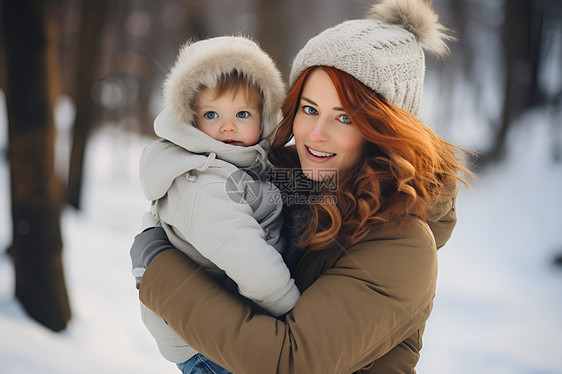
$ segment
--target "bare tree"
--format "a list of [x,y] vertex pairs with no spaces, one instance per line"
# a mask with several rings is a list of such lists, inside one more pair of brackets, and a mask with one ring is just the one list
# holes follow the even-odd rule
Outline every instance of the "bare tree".
[[505,73],[504,88],[503,86],[504,96],[498,125],[495,131],[492,145],[490,149],[480,155],[480,163],[484,164],[501,160],[505,150],[506,139],[511,127],[521,114],[534,107],[545,104],[545,99],[539,83],[539,77],[545,45],[548,39],[544,34],[544,24],[546,18],[552,17],[551,11],[559,7],[555,2],[545,2],[541,0],[511,0],[504,3],[505,20],[502,31],[502,36],[504,51],[504,59],[503,66]]
[[[283,69],[288,65],[284,63],[289,59],[287,50],[286,39],[282,36],[286,35],[285,29],[286,23],[282,16],[285,4],[274,0],[262,0],[257,2],[258,20],[258,38],[262,47],[272,56],[273,60],[277,62],[280,69]],[[288,75],[288,70],[283,72]]]
[[532,8],[530,0],[513,0],[505,3],[506,20],[504,24],[503,33],[505,64],[506,75],[504,89],[504,98],[499,126],[495,134],[492,148],[481,156],[481,162],[497,161],[503,154],[508,131],[515,118],[525,109],[529,107],[529,89],[531,89],[532,62],[529,48],[531,41],[531,19],[530,15]]
[[22,0],[18,1],[2,0],[2,22],[5,39],[6,96],[9,128],[9,152],[11,175],[11,188],[13,231],[12,252],[16,276],[16,296],[30,316],[54,331],[60,331],[65,328],[71,313],[65,284],[62,259],[62,244],[60,227],[61,198],[59,181],[55,175],[54,162],[55,129],[53,115],[53,109],[58,77],[58,66],[54,24],[48,11],[52,3],[48,1]]
[[101,32],[100,27],[103,23],[105,12],[107,6],[106,1],[83,1],[81,10],[82,18],[78,47],[78,73],[76,95],[76,116],[73,131],[73,137],[69,169],[67,199],[70,205],[80,209],[83,174],[83,169],[87,139],[93,125],[94,113],[94,104],[91,97],[91,89],[96,79],[97,67],[101,50],[100,36]]

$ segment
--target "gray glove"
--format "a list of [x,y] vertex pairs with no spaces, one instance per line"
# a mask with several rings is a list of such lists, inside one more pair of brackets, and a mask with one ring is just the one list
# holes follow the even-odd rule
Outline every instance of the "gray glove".
[[136,282],[136,288],[138,289],[143,275],[150,262],[159,254],[165,250],[173,248],[163,228],[159,226],[149,228],[135,236],[134,241],[130,250],[130,255],[132,263],[132,272]]

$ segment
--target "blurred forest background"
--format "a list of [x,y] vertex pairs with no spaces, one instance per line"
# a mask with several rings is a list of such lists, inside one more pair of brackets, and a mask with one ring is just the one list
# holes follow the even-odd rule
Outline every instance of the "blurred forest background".
[[[80,210],[84,159],[89,136],[104,125],[151,136],[153,120],[160,109],[160,89],[163,79],[174,60],[180,45],[190,38],[198,39],[227,34],[251,35],[272,55],[287,77],[292,59],[308,39],[322,30],[346,19],[361,18],[372,2],[365,0],[237,0],[121,0],[113,1],[45,0],[2,0],[0,4],[0,97],[7,109],[9,149],[2,149],[10,163],[13,241],[9,250],[16,268],[16,296],[31,317],[55,331],[64,330],[71,315],[65,284],[61,255],[60,214],[66,205]],[[473,166],[483,175],[488,165],[501,162],[508,133],[529,112],[539,110],[547,113],[558,136],[553,137],[551,152],[553,160],[562,161],[562,0],[433,0],[442,22],[453,30],[458,40],[452,44],[452,57],[440,61],[428,56],[427,88],[434,100],[425,103],[424,118],[431,118],[430,123],[443,137],[478,153]],[[57,133],[61,128],[71,134],[71,149],[64,155],[57,146]],[[73,113],[72,123],[56,123],[55,107],[61,104]],[[471,119],[470,131],[464,131],[466,118]]]

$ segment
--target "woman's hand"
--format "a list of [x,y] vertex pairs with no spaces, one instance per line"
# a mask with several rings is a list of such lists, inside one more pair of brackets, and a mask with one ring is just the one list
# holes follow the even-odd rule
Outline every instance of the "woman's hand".
[[132,263],[132,272],[136,282],[136,288],[138,289],[143,275],[150,262],[159,254],[165,250],[173,247],[169,241],[167,235],[162,227],[151,227],[136,235],[130,251],[130,255]]

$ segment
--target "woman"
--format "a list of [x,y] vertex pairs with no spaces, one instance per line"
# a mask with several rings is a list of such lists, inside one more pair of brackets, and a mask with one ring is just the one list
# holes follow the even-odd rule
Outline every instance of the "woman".
[[[432,309],[437,271],[437,249],[447,241],[456,222],[454,203],[456,192],[457,173],[463,169],[455,158],[456,148],[439,138],[416,118],[420,106],[425,66],[423,48],[439,54],[446,52],[442,30],[431,7],[423,0],[386,0],[372,7],[369,19],[348,21],[324,31],[309,41],[296,57],[291,72],[292,87],[282,109],[284,118],[272,143],[269,160],[279,169],[289,171],[298,181],[286,200],[287,232],[293,243],[286,252],[286,259],[302,295],[293,310],[280,319],[263,314],[227,291],[164,241],[161,246],[150,231],[132,247],[132,256],[135,263],[142,257],[147,268],[140,285],[140,300],[165,320],[186,342],[221,366],[235,373],[412,373],[418,360],[425,323]],[[305,195],[307,204],[294,204],[293,198]],[[298,188],[304,184],[312,187],[312,193]],[[285,146],[293,135],[295,146]]]

